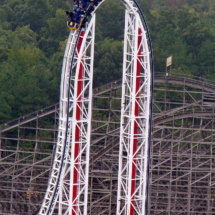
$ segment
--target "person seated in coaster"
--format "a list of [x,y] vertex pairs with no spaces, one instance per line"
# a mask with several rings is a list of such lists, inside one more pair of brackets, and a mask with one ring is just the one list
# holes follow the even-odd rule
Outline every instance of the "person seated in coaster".
[[85,10],[81,8],[77,7],[78,8],[74,8],[74,12],[79,15],[84,15],[85,14]]
[[81,16],[75,13],[68,11],[66,11],[66,15],[68,16],[69,20],[67,21],[67,25],[70,30],[75,30],[79,29],[81,18]]
[[80,23],[81,16],[79,14],[68,11],[66,11],[66,15],[68,16],[69,20],[67,21],[78,23]]
[[90,4],[91,3],[93,3],[96,7],[100,1],[103,1],[101,0],[88,0]]
[[71,22],[67,21],[67,26],[69,29],[70,30],[75,31],[73,30],[78,30],[80,25],[79,23]]

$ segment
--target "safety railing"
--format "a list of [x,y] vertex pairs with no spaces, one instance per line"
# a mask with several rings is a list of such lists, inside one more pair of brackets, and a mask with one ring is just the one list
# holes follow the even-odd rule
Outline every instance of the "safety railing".
[[155,72],[155,79],[161,78],[174,79],[181,79],[179,80],[183,79],[187,82],[188,81],[195,82],[197,84],[206,85],[204,86],[215,88],[215,80],[214,82],[211,78],[210,80],[205,78],[200,77],[187,74],[175,73],[173,72],[168,74],[168,75],[167,77],[165,72]]
[[0,133],[2,133],[16,127],[26,123],[50,114],[53,113],[59,109],[59,103],[58,103],[51,105],[47,107],[41,109],[31,113],[18,118],[7,122],[0,125]]

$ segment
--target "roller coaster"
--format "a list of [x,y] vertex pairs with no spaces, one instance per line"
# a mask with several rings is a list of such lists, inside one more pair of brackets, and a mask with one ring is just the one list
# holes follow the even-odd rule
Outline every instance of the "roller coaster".
[[[192,214],[204,214],[206,210],[208,214],[213,214],[215,209],[211,201],[213,195],[214,175],[209,169],[213,168],[211,155],[208,151],[209,148],[213,154],[213,139],[214,135],[212,131],[214,125],[213,96],[215,89],[213,85],[203,84],[196,85],[196,81],[177,78],[160,77],[155,80],[160,91],[159,95],[154,105],[154,134],[151,161],[152,167],[150,197],[150,202],[148,202],[150,149],[152,110],[153,72],[153,61],[149,36],[144,18],[136,2],[122,0],[126,8],[123,77],[122,81],[117,81],[92,91],[95,18],[94,11],[90,22],[85,25],[85,31],[81,28],[70,33],[65,53],[62,71],[61,94],[60,103],[19,119],[15,122],[1,124],[1,135],[19,126],[18,132],[19,136],[15,153],[12,149],[14,138],[10,138],[9,147],[5,138],[1,137],[2,152],[1,165],[5,167],[1,174],[4,179],[2,183],[7,184],[7,176],[16,188],[10,195],[11,205],[7,206],[6,199],[2,202],[0,210],[2,215],[8,213],[4,208],[9,208],[10,214],[30,214],[125,214],[147,214],[149,204],[150,214],[182,214],[188,212]],[[54,156],[50,152],[49,146],[44,150],[39,150],[43,143],[39,135],[36,131],[34,147],[40,153],[36,154],[28,145],[29,151],[24,152],[20,130],[24,127],[24,131],[33,127],[28,124],[36,119],[37,132],[39,119],[49,115],[59,111],[59,122],[58,129],[55,128],[52,134],[55,140],[45,142],[51,145],[57,142]],[[28,202],[27,206],[18,207],[19,203],[14,203],[19,197],[21,202]],[[104,105],[108,101],[109,108],[97,105],[97,100],[103,101]],[[176,91],[180,92],[178,98],[172,98],[171,94]],[[106,119],[101,119],[101,112],[105,113]],[[158,86],[164,83],[169,89]],[[20,183],[30,179],[31,183]],[[48,188],[44,194],[44,188],[48,183]],[[178,88],[180,84],[184,87],[180,91]],[[15,164],[8,164],[15,158]],[[194,86],[198,92],[190,90]],[[33,211],[24,207],[34,207]],[[29,159],[34,159],[31,166]],[[205,168],[205,174],[201,171]],[[201,192],[197,191],[201,186]],[[185,190],[188,186],[190,191]],[[2,201],[5,196],[1,195]],[[56,142],[56,132],[58,133]]]
[[[215,151],[214,143],[215,109],[215,83],[193,77],[186,77],[182,74],[173,74],[167,77],[162,73],[155,73],[155,83],[153,115],[153,141],[151,155],[151,167],[149,209],[149,214],[180,214],[187,213],[194,215],[214,214],[215,208],[213,201],[215,182],[213,166],[213,158]],[[57,140],[59,108],[59,103],[47,107],[9,122],[0,125],[1,152],[0,169],[0,215],[10,214],[14,215],[21,214],[30,215],[37,214],[45,194],[54,158],[54,147]],[[121,91],[122,80],[117,80],[109,84],[98,87],[93,90],[92,124],[89,172],[89,183],[88,187],[89,193],[88,206],[89,214],[115,214],[117,205],[118,163],[120,127]],[[30,188],[31,198],[26,196]]]
[[[49,183],[44,200],[39,213],[46,215],[55,213],[56,209],[58,214],[89,214],[88,207],[89,162],[91,141],[92,93],[93,68],[95,25],[95,11],[103,1],[92,1],[87,7],[82,9],[83,17],[79,18],[79,14],[75,14],[67,11],[72,21],[75,15],[76,22],[69,22],[69,27],[73,30],[69,36],[62,68],[60,107],[60,115],[58,133],[58,138],[52,171]],[[149,158],[151,135],[151,129],[152,109],[150,112],[150,107],[152,107],[152,76],[153,66],[151,44],[148,29],[143,15],[136,1],[125,0],[121,0],[126,9],[124,44],[124,55],[122,93],[122,101],[120,133],[120,141],[118,187],[117,214],[146,214],[148,202]],[[84,21],[90,13],[92,17],[88,25]]]

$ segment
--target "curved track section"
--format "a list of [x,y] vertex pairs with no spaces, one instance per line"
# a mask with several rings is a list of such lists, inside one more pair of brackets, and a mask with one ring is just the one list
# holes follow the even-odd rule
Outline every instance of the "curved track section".
[[[95,17],[92,13],[92,18],[84,33],[81,28],[78,32],[71,32],[68,40],[63,63],[61,85],[60,110],[60,114],[58,138],[54,162],[48,188],[39,214],[43,215],[56,213],[61,214],[87,214],[89,165],[89,154],[91,123],[93,61]],[[142,215],[145,210],[145,202],[147,194],[147,175],[149,135],[150,131],[149,121],[152,84],[151,83],[151,58],[149,35],[139,15],[143,12],[135,6],[133,1],[125,0],[119,0],[126,6],[126,23],[124,57],[122,104],[122,108],[121,139],[122,144],[121,153],[119,161],[120,168],[119,173],[119,188],[118,200],[122,203],[118,205],[118,213],[120,214],[132,211],[131,215],[138,209]],[[122,154],[123,147],[127,148],[129,154],[125,160]],[[129,176],[128,180],[129,186],[125,189],[123,188],[127,181],[123,181],[124,175]],[[132,136],[126,136],[126,132],[131,132]]]
[[[84,178],[79,175],[77,170],[84,165],[85,169],[83,172],[88,171],[88,166],[85,161],[81,161],[80,153],[77,147],[81,142],[82,148],[81,153],[89,154],[89,143],[85,140],[89,139],[90,131],[91,102],[92,92],[92,77],[93,59],[89,56],[87,56],[87,51],[90,51],[91,56],[93,56],[94,38],[94,18],[92,18],[85,33],[81,28],[79,32],[71,32],[67,43],[62,70],[61,86],[60,109],[58,140],[52,172],[45,198],[39,214],[52,214],[56,205],[59,214],[67,214],[69,210],[69,203],[71,199],[70,193],[76,193],[79,188],[77,184],[78,177],[82,178],[82,185],[86,188],[83,190],[87,190],[87,183],[85,184],[85,178]],[[71,191],[69,181],[72,173],[74,175],[72,179],[76,185],[72,188],[76,190]],[[71,148],[75,148],[76,146],[75,153],[72,153]],[[88,94],[88,98],[85,98],[86,90]],[[86,129],[86,131],[82,133],[82,129]],[[76,205],[76,199],[72,197],[75,202]],[[87,127],[83,125],[87,123]]]
[[125,21],[124,51],[123,70],[123,81],[122,92],[120,136],[119,170],[118,181],[118,197],[117,214],[128,214],[132,215],[137,214],[146,214],[147,185],[148,150],[149,143],[150,113],[149,107],[150,109],[151,87],[151,74],[150,53],[146,33],[141,20],[139,14],[127,11]]
[[[150,214],[180,214],[180,210],[186,210],[191,214],[214,214],[215,207],[210,197],[214,189],[213,165],[214,147],[214,98],[209,99],[209,95],[214,96],[215,86],[206,82],[202,82],[198,79],[179,76],[174,75],[165,80],[160,76],[155,79],[154,132],[154,140],[152,158],[151,201]],[[58,103],[55,108],[49,107],[0,125],[1,156],[1,190],[0,194],[4,199],[0,205],[2,214],[17,214],[17,212],[24,214],[35,215],[37,210],[41,206],[41,202],[48,184],[48,177],[53,159],[51,148],[47,149],[47,140],[54,142],[54,134],[52,140],[43,135],[44,129],[50,130],[50,126],[44,127],[44,121],[54,115],[58,118]],[[116,214],[116,193],[117,189],[118,153],[120,114],[121,82],[121,79],[95,89],[93,95],[93,105],[92,132],[89,186],[89,214],[96,215]],[[34,189],[28,198],[26,194],[32,185]],[[17,143],[16,147],[11,148],[10,142]],[[36,144],[29,149],[29,141]],[[36,130],[37,136],[30,135]],[[190,186],[190,192],[185,188]],[[109,116],[103,119],[102,115]],[[44,152],[48,155],[45,159]],[[15,135],[11,136],[11,130]],[[36,198],[35,192],[40,198]]]
[[42,206],[40,210],[39,214],[50,214],[52,209],[53,204],[56,199],[59,187],[60,176],[63,166],[64,162],[64,158],[67,148],[66,149],[67,141],[66,142],[67,134],[67,125],[68,117],[69,95],[68,87],[70,84],[70,79],[72,67],[72,63],[80,34],[80,32],[74,32],[70,33],[67,44],[64,57],[62,70],[61,83],[60,109],[59,114],[58,140],[57,140],[55,156],[51,175],[46,193]]

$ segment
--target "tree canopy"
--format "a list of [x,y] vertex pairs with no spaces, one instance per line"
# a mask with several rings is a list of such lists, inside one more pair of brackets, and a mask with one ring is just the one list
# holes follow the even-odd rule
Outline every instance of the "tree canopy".
[[[1,0],[0,5],[0,123],[4,122],[58,101],[59,97],[61,67],[62,63],[64,50],[69,31],[66,26],[67,18],[65,14],[65,10],[72,10],[72,5],[73,1],[59,0]],[[213,79],[215,67],[214,61],[215,45],[215,0],[138,0],[146,17],[152,39],[155,62],[155,71],[160,72],[164,72],[166,58],[172,55],[173,59],[172,71],[184,74],[190,74]],[[122,71],[122,55],[124,20],[124,7],[119,1],[113,0],[106,0],[97,11],[96,39],[95,58],[95,76],[94,85],[97,86],[121,77]]]

